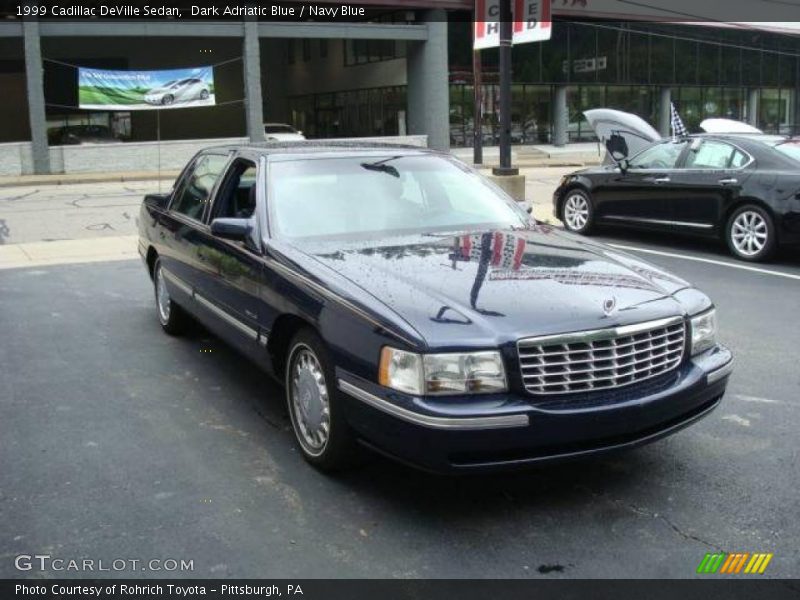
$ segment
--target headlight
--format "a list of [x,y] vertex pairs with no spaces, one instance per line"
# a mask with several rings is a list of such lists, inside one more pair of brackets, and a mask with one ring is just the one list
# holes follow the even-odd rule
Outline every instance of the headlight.
[[413,395],[443,395],[503,392],[507,390],[506,378],[502,358],[498,351],[487,351],[467,353],[430,354],[422,355],[408,352],[384,346],[382,350],[379,371],[379,384]]
[[691,355],[693,356],[702,352],[712,347],[716,344],[716,339],[717,325],[715,311],[716,310],[712,309],[700,315],[691,318],[690,322],[691,334]]

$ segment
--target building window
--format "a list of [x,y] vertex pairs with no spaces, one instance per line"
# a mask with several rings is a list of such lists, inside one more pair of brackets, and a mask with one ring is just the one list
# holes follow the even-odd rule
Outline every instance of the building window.
[[405,57],[405,43],[401,41],[389,40],[345,40],[344,62],[345,66],[351,66],[401,58]]
[[295,47],[294,49],[295,42],[294,38],[287,41],[287,63],[292,66],[295,62]]
[[319,39],[319,54],[320,58],[327,58],[328,54],[328,39]]
[[311,59],[311,40],[306,38],[302,39],[302,54],[303,62],[309,62]]

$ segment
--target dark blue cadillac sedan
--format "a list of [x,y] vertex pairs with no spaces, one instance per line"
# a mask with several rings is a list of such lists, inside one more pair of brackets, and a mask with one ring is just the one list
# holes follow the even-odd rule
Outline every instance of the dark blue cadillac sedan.
[[708,297],[683,280],[633,256],[537,222],[495,186],[452,157],[427,150],[394,146],[298,143],[278,145],[213,147],[191,159],[169,194],[146,196],[141,209],[139,249],[154,283],[157,316],[166,333],[179,334],[190,316],[199,320],[285,384],[287,408],[298,444],[307,460],[323,470],[347,466],[360,444],[430,471],[463,471],[515,467],[633,447],[672,433],[708,414],[722,399],[732,367],[732,354],[717,342],[714,306]]

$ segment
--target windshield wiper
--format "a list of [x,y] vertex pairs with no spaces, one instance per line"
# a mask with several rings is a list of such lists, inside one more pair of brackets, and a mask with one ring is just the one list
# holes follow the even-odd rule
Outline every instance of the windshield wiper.
[[396,156],[370,163],[361,163],[360,166],[366,169],[373,171],[386,173],[394,177],[399,178],[400,176],[399,171],[393,166],[384,163],[401,158],[401,156]]

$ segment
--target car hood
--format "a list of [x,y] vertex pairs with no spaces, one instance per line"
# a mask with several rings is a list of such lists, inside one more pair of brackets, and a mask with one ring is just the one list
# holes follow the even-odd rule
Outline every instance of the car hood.
[[266,140],[285,141],[303,141],[306,139],[303,134],[297,133],[265,133]]
[[411,326],[431,347],[480,346],[499,344],[522,337],[617,326],[686,313],[673,294],[690,286],[686,282],[654,266],[608,247],[566,233],[546,225],[537,225],[527,230],[495,230],[453,234],[401,237],[361,243],[303,243],[303,253],[367,292]]
[[163,94],[168,92],[171,90],[168,88],[153,88],[144,94],[146,95],[150,95]]
[[612,109],[601,108],[584,111],[584,115],[597,136],[608,152],[607,159],[611,157],[612,153],[617,152],[621,158],[631,157],[661,138],[660,134],[650,125],[637,115]]

